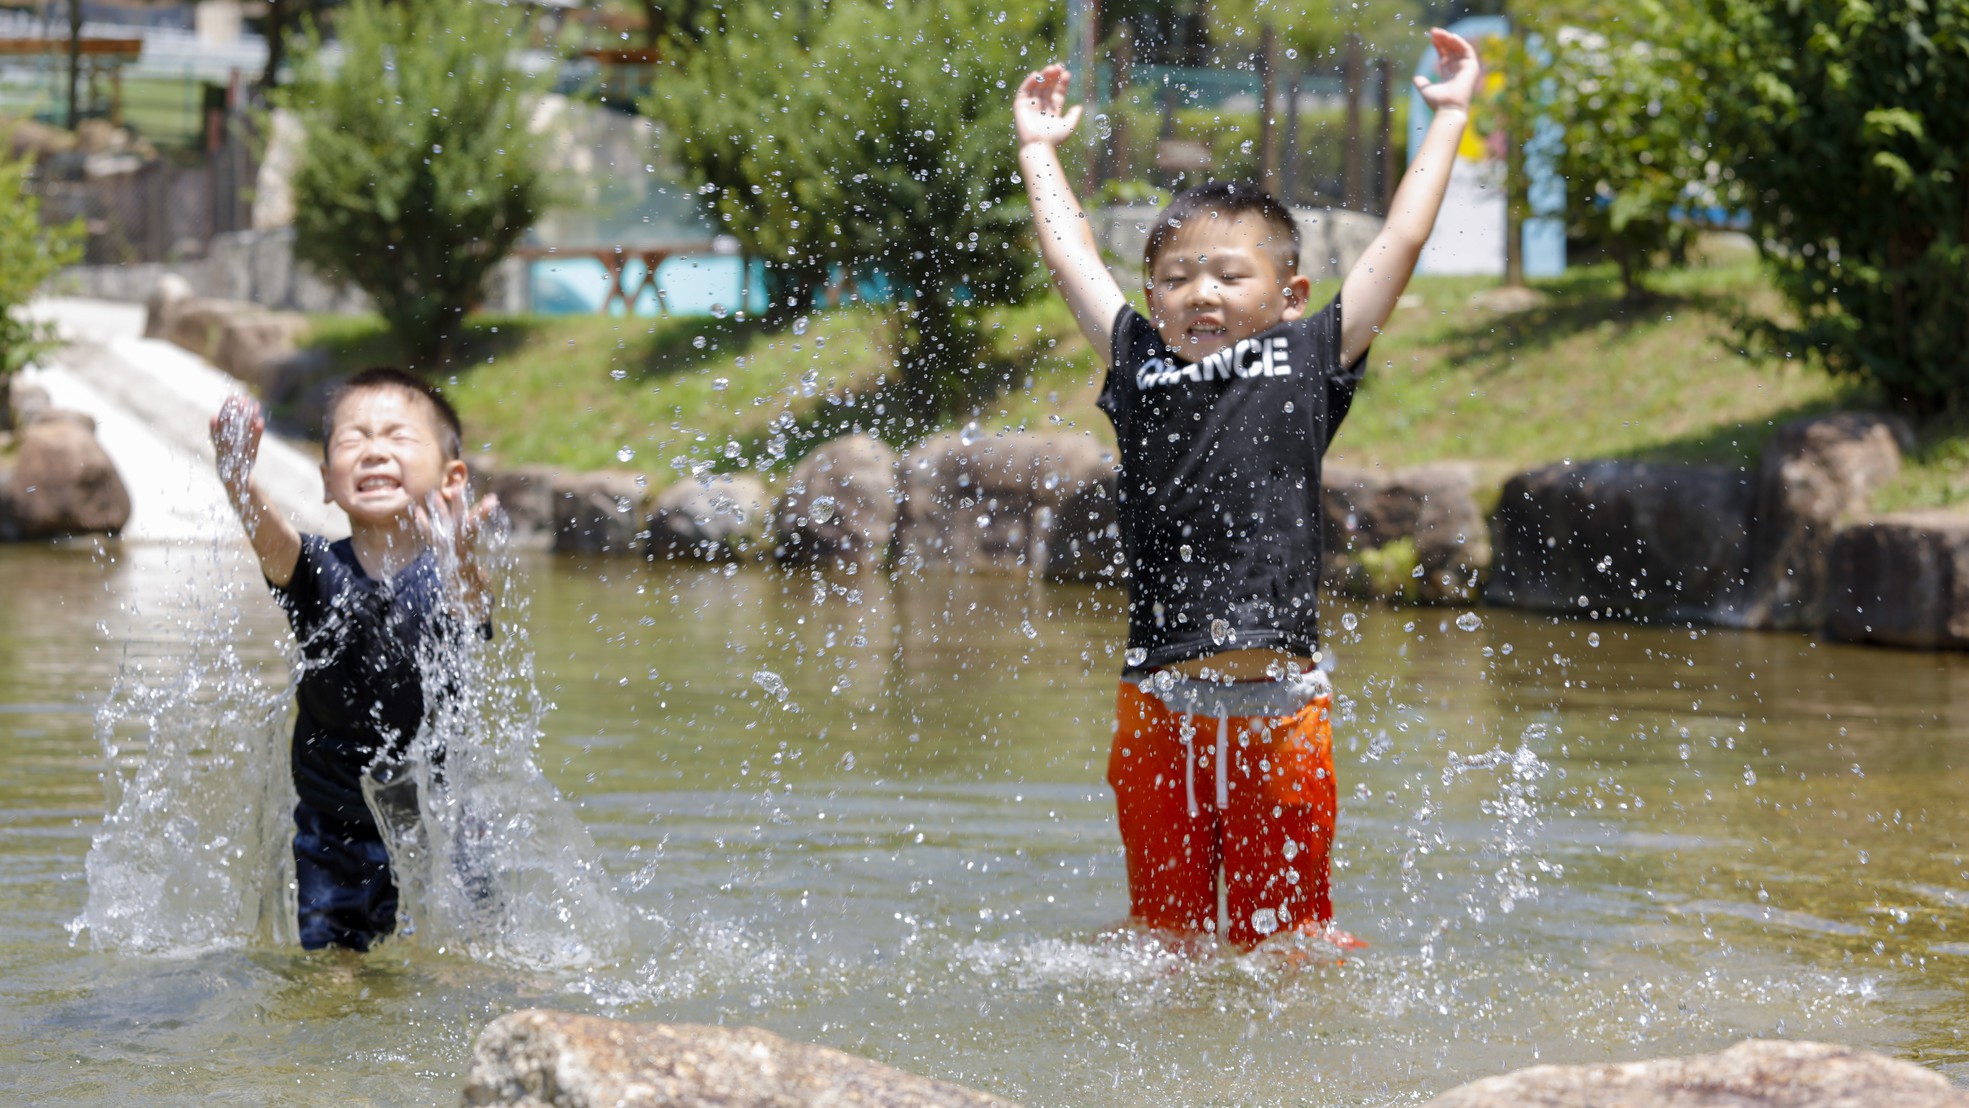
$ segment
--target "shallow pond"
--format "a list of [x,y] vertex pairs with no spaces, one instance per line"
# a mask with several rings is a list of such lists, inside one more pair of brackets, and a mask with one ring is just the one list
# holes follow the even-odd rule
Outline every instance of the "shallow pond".
[[286,675],[284,622],[238,559],[198,550],[0,548],[0,1088],[11,1103],[453,1104],[477,1028],[499,1012],[539,1004],[637,1019],[753,1023],[1041,1105],[1408,1103],[1466,1080],[1532,1063],[1594,1061],[1716,1049],[1753,1034],[1823,1039],[1884,1050],[1969,1083],[1969,805],[1969,658],[1844,647],[1803,638],[1443,610],[1328,605],[1342,704],[1336,728],[1343,801],[1334,895],[1340,922],[1372,945],[1339,961],[1317,950],[1174,953],[1124,929],[1125,879],[1102,774],[1122,629],[1117,593],[998,578],[840,576],[529,558],[519,574],[545,714],[537,759],[589,832],[626,911],[622,954],[602,964],[526,967],[409,939],[361,956],[314,954],[223,934],[171,954],[112,949],[68,928],[91,900],[84,864],[108,804],[96,719],[123,675],[210,666],[213,625],[237,619],[228,671],[277,702]]

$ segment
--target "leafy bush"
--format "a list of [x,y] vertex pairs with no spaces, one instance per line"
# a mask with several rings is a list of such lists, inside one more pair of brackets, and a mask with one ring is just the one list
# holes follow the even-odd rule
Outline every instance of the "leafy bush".
[[1785,337],[1815,353],[1833,370],[1872,380],[1893,400],[1919,414],[1959,407],[1969,391],[1969,142],[1969,0],[1908,0],[1892,3],[1857,0],[1702,0],[1702,19],[1691,25],[1690,49],[1703,62],[1702,89],[1715,114],[1718,143],[1745,184],[1754,234],[1799,322]]
[[339,67],[329,72],[317,38],[305,45],[297,82],[280,97],[307,128],[305,153],[295,178],[296,256],[329,276],[347,280],[366,292],[412,358],[427,365],[448,361],[463,315],[482,299],[486,279],[536,218],[545,190],[527,126],[530,95],[539,83],[508,63],[518,9],[463,0],[420,0],[412,5],[353,0],[335,20],[342,53]]
[[774,317],[791,317],[836,279],[881,277],[897,301],[904,388],[917,418],[927,419],[978,383],[978,307],[1020,299],[1036,286],[1036,252],[1026,240],[1027,209],[1017,176],[1010,108],[1018,79],[1050,57],[1049,6],[1036,0],[957,0],[944,4],[885,4],[874,0],[838,0],[803,17],[753,5],[727,7],[725,33],[708,38],[676,67],[660,74],[647,104],[718,218],[749,254],[766,262]]
[[1677,43],[1672,18],[1658,3],[1639,4],[1624,25],[1610,25],[1606,34],[1561,30],[1548,62],[1534,67],[1544,114],[1561,128],[1556,168],[1566,187],[1565,212],[1569,233],[1603,245],[1618,267],[1627,297],[1642,293],[1642,275],[1664,257],[1681,258],[1695,230],[1724,216],[1737,200],[1735,176],[1708,149],[1710,104],[1701,73]]
[[25,188],[32,162],[10,156],[6,133],[0,130],[0,259],[6,259],[0,266],[0,383],[45,351],[53,339],[45,327],[19,317],[17,312],[57,270],[80,259],[83,233],[80,219],[58,227],[44,227],[40,218],[40,199]]

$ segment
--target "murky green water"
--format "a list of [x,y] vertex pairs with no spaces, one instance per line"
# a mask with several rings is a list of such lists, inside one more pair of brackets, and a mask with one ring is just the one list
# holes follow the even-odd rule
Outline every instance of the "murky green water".
[[100,949],[65,929],[89,898],[83,863],[106,807],[95,715],[123,666],[163,675],[201,655],[198,629],[237,606],[240,663],[274,689],[285,679],[282,619],[237,563],[194,551],[1,548],[0,561],[0,1096],[12,1103],[453,1104],[477,1027],[514,1006],[545,1005],[644,1019],[754,1023],[1042,1105],[1396,1104],[1533,1061],[1592,1061],[1714,1049],[1752,1034],[1818,1038],[1884,1050],[1969,1082],[1969,805],[1969,658],[1841,647],[1794,637],[1567,622],[1489,611],[1469,630],[1448,610],[1330,609],[1344,703],[1337,730],[1344,802],[1335,896],[1341,922],[1374,945],[1345,960],[1171,954],[1120,929],[1125,883],[1102,774],[1121,624],[1114,594],[1001,579],[818,577],[748,569],[727,573],[541,559],[523,566],[547,715],[539,760],[593,834],[633,916],[628,956],[601,969],[522,970],[403,942],[357,958],[234,941],[171,957]]

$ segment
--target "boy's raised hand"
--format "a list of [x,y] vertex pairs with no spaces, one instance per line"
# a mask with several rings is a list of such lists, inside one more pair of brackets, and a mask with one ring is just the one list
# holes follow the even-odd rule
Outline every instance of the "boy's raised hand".
[[1415,77],[1414,81],[1427,106],[1436,112],[1445,109],[1468,110],[1474,96],[1481,69],[1477,54],[1472,44],[1460,36],[1440,28],[1432,28],[1429,34],[1437,52],[1437,79],[1433,82],[1422,76]]
[[237,500],[250,480],[265,427],[263,414],[258,403],[247,397],[234,395],[228,398],[210,422],[210,432],[215,451],[218,473],[227,490]]
[[416,520],[426,542],[444,554],[443,561],[454,566],[467,611],[473,620],[484,621],[489,613],[489,576],[477,560],[478,540],[499,508],[498,498],[490,493],[468,506],[468,488],[462,485],[444,487],[434,491],[416,511]]
[[1035,142],[1057,147],[1071,135],[1083,113],[1081,105],[1065,106],[1071,73],[1062,65],[1055,63],[1029,74],[1021,83],[1015,96],[1014,117],[1017,140],[1021,146]]

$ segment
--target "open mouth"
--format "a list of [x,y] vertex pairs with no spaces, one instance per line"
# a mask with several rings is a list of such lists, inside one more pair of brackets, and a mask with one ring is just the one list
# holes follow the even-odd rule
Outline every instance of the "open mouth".
[[400,487],[400,483],[396,479],[385,476],[370,476],[357,481],[356,490],[361,493],[393,490]]

